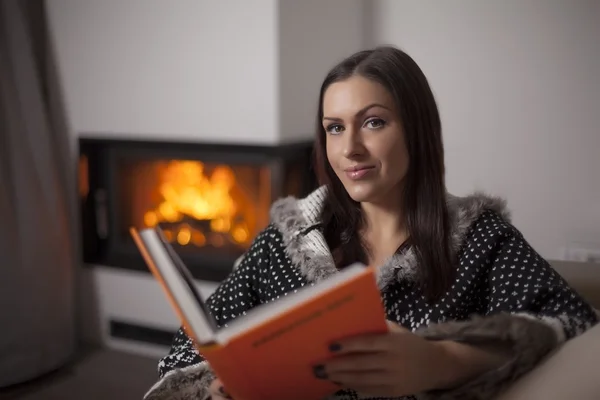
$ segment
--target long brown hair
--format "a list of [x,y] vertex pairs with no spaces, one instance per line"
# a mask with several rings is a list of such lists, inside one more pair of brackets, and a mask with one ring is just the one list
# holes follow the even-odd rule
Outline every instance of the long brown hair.
[[391,93],[399,110],[409,157],[409,166],[403,182],[403,193],[402,206],[410,243],[417,258],[419,284],[425,295],[430,301],[439,298],[451,285],[455,275],[455,262],[451,246],[449,215],[446,202],[445,172],[441,122],[435,99],[425,75],[411,57],[397,48],[386,46],[359,52],[342,61],[329,72],[321,86],[319,100],[317,120],[317,134],[314,157],[315,170],[320,185],[327,185],[329,191],[322,215],[324,233],[338,269],[357,261],[367,262],[367,249],[358,233],[363,223],[361,209],[358,203],[351,199],[329,164],[326,153],[326,133],[322,125],[324,93],[331,84],[358,75],[382,84]]

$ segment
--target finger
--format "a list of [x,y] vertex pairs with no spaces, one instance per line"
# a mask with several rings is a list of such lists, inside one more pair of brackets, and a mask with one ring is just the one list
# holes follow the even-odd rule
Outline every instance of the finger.
[[225,399],[231,399],[233,398],[229,395],[224,387],[225,386],[221,386],[218,390],[219,390],[219,392],[218,396],[220,396]]
[[212,394],[211,392],[209,399],[212,400],[232,400],[232,398],[230,397],[223,397],[222,395],[216,394]]
[[340,341],[330,345],[330,349],[333,353],[342,354],[357,352],[380,352],[388,350],[390,346],[390,334],[379,334],[375,335],[366,335]]
[[212,399],[217,400],[231,399],[231,397],[227,392],[222,383],[219,379],[215,379],[210,385],[209,387],[209,391]]
[[323,373],[327,375],[335,372],[352,371],[356,372],[363,371],[380,371],[385,369],[385,367],[388,363],[388,353],[379,352],[379,353],[358,353],[338,356],[330,359],[320,366],[316,366],[315,369],[321,367]]
[[359,398],[374,398],[372,397],[381,398],[389,398],[391,397],[396,398],[404,395],[396,395],[393,387],[389,385],[353,385],[352,387],[348,386],[346,388],[354,391],[358,393]]
[[210,393],[218,394],[218,390],[222,385],[221,381],[217,378],[215,378],[210,384],[208,389]]
[[327,379],[342,386],[351,388],[357,390],[360,388],[385,386],[389,386],[392,378],[387,374],[380,371],[363,371],[359,372],[351,371],[342,371],[330,373]]

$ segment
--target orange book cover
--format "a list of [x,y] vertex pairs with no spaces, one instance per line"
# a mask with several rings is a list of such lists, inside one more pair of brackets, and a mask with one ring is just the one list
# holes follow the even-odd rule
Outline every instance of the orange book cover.
[[[215,332],[216,341],[210,345],[202,345],[195,337],[185,316],[151,257],[132,230],[133,235],[149,267],[163,288],[189,336],[193,339],[200,354],[206,359],[229,393],[236,400],[302,400],[321,399],[339,390],[338,386],[326,380],[316,379],[312,367],[332,357],[329,345],[339,340],[358,335],[384,333],[388,331],[384,309],[373,267],[366,267],[342,282],[312,297],[305,298],[262,321],[247,328],[234,320],[227,329]],[[229,331],[237,322],[238,327]],[[288,302],[294,298],[292,293]]]

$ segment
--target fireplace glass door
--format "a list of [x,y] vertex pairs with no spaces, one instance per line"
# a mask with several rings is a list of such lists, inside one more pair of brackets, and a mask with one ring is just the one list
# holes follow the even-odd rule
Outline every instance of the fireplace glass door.
[[82,217],[84,260],[89,263],[148,271],[129,234],[131,226],[140,229],[159,226],[195,277],[199,279],[219,281],[231,271],[236,259],[246,251],[257,234],[269,224],[269,209],[273,201],[280,197],[289,195],[300,196],[306,195],[314,185],[310,175],[310,147],[280,147],[195,145],[113,141],[83,140],[80,147],[80,192]]

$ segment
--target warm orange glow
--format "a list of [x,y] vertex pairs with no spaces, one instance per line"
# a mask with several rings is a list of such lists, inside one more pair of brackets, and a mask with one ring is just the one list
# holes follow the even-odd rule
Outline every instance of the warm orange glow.
[[205,246],[207,243],[216,247],[223,247],[227,241],[239,245],[248,245],[251,238],[247,217],[253,213],[243,201],[232,194],[237,183],[233,170],[229,166],[219,165],[207,171],[204,164],[199,161],[173,160],[160,170],[158,192],[162,199],[156,207],[145,212],[143,216],[144,225],[151,228],[162,222],[174,224],[181,223],[164,230],[168,240],[183,245]]
[[224,241],[223,237],[219,235],[211,235],[210,240],[210,244],[215,247],[221,247],[225,244]]
[[201,232],[197,231],[193,231],[192,234],[191,240],[193,244],[199,247],[205,246],[206,242],[206,238],[204,234]]
[[232,231],[232,235],[235,240],[239,243],[243,243],[247,241],[249,238],[249,234],[248,229],[242,226],[236,226]]
[[172,242],[173,240],[173,232],[169,230],[164,230],[164,234],[167,241]]
[[79,157],[79,175],[78,173],[79,181],[79,194],[81,198],[86,198],[89,193],[89,162],[87,156],[83,155]]
[[231,227],[231,222],[232,221],[221,218],[211,220],[210,226],[212,231],[218,232],[222,232],[222,233],[230,231]]
[[180,245],[186,245],[190,243],[191,237],[192,236],[190,228],[186,226],[183,226],[179,231],[177,235],[177,240]]
[[147,227],[153,227],[157,225],[158,221],[158,217],[154,211],[149,211],[145,213],[144,218],[144,222]]

